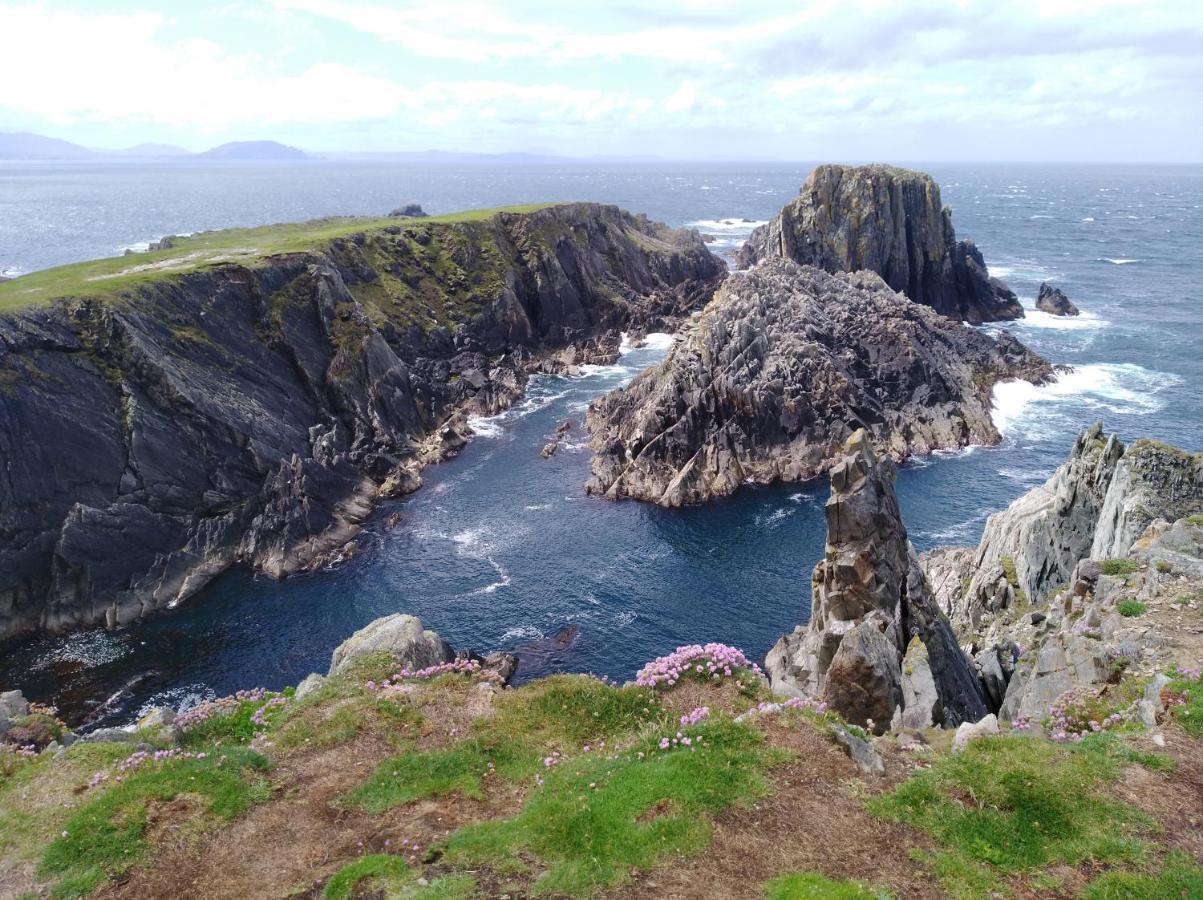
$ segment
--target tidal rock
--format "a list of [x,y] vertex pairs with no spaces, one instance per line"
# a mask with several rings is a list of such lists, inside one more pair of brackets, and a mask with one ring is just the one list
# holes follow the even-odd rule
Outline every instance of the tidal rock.
[[1080,310],[1066,296],[1060,289],[1043,282],[1040,286],[1036,303],[1037,308],[1047,313],[1058,316],[1079,316]]
[[765,665],[774,691],[823,700],[850,722],[884,731],[901,705],[906,716],[902,669],[905,649],[916,637],[923,645],[937,700],[929,703],[925,696],[914,715],[925,720],[939,714],[942,724],[952,726],[984,716],[988,710],[970,662],[958,646],[947,621],[936,606],[908,540],[893,485],[894,464],[876,458],[867,434],[862,429],[851,436],[831,473],[831,495],[826,506],[828,537],[824,559],[816,565],[812,581],[812,616],[807,628],[783,637],[770,652]]
[[939,186],[928,174],[882,165],[861,166],[823,165],[811,172],[802,187],[799,197],[787,204],[775,219],[755,230],[739,253],[738,262],[742,268],[769,257],[783,257],[834,272],[874,271],[892,288],[948,317],[973,323],[1021,318],[1024,310],[1012,290],[989,276],[981,253],[971,241],[957,241],[949,209],[942,206]]
[[402,218],[418,218],[427,217],[428,215],[418,203],[409,203],[396,208],[389,213],[389,217]]
[[782,259],[769,259],[727,281],[712,302],[686,328],[664,361],[590,406],[587,422],[596,453],[588,491],[614,499],[632,497],[672,507],[730,493],[743,483],[806,480],[830,468],[846,438],[857,428],[865,428],[875,447],[896,460],[937,449],[996,443],[1001,439],[990,415],[992,386],[999,381],[1020,378],[1040,383],[1054,375],[1050,365],[1009,336],[994,337],[951,321],[891,290],[873,273],[831,274]]
[[396,658],[399,666],[416,670],[452,661],[455,657],[455,651],[433,631],[424,630],[420,619],[411,615],[395,613],[375,620],[356,632],[334,650],[328,675],[332,676],[343,670],[355,660],[375,653],[386,652]]
[[515,401],[542,356],[580,345],[618,347],[621,333],[671,321],[710,297],[726,269],[693,232],[673,230],[606,205],[570,204],[468,222],[406,221],[314,244],[309,250],[209,264],[140,279],[115,301],[99,295],[115,288],[80,280],[79,297],[0,312],[0,611],[0,636],[35,629],[59,631],[96,623],[116,627],[187,600],[228,567],[239,563],[277,578],[301,571],[354,538],[380,497],[416,490],[420,468],[454,452],[468,439],[467,414],[493,412]]

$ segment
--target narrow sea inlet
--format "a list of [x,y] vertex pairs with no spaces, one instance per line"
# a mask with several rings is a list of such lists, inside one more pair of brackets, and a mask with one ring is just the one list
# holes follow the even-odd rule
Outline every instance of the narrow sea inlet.
[[[662,358],[670,338],[658,335],[611,366],[591,367],[580,377],[538,376],[511,411],[474,423],[476,436],[458,457],[426,471],[422,490],[380,509],[354,557],[326,571],[278,582],[234,570],[181,607],[128,628],[12,642],[4,649],[0,682],[21,686],[31,698],[53,699],[72,721],[120,722],[148,703],[182,706],[256,685],[279,689],[325,667],[332,649],[355,629],[391,611],[412,612],[458,648],[511,649],[572,625],[580,632],[547,658],[546,668],[630,678],[643,663],[684,643],[722,640],[760,658],[778,636],[809,616],[810,571],[823,552],[825,481],[741,490],[728,499],[678,510],[585,497],[590,457],[582,422],[588,403]],[[975,238],[993,267],[1021,295],[1028,317],[1003,326],[1051,361],[1075,367],[1051,386],[1001,385],[995,396],[995,418],[1006,438],[1003,445],[917,459],[901,470],[897,488],[916,548],[977,541],[987,515],[1044,479],[1063,459],[1074,434],[1097,418],[1124,436],[1150,435],[1187,448],[1203,445],[1196,404],[1203,373],[1193,333],[1201,303],[1190,260],[1203,240],[1203,178],[1188,170],[984,167],[934,169],[956,214],[959,232]],[[784,167],[774,171],[476,172],[449,181],[447,205],[491,205],[536,197],[594,195],[716,237],[710,246],[725,255],[797,190],[798,174]],[[1084,310],[1078,319],[1057,319],[1032,308],[1037,288],[1044,279],[1060,285]],[[547,460],[539,452],[564,419],[573,423],[561,450]],[[299,177],[301,197],[321,197],[321,168]],[[372,171],[329,173],[367,195]],[[119,190],[103,173],[90,173],[98,190]]]

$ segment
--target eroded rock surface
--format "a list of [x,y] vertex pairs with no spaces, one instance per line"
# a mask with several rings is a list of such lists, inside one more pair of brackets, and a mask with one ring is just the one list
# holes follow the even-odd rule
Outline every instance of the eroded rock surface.
[[[824,559],[816,565],[812,581],[812,616],[807,626],[781,638],[768,655],[765,667],[775,692],[822,700],[852,723],[884,731],[900,708],[906,717],[905,699],[910,695],[921,706],[908,715],[950,726],[979,719],[988,712],[978,679],[931,596],[908,540],[893,485],[894,468],[890,459],[878,460],[865,430],[851,435],[831,473],[831,495],[826,506],[828,538]],[[929,697],[904,680],[904,653],[914,638],[921,642],[935,697]]]
[[1081,312],[1060,289],[1046,283],[1042,283],[1039,289],[1036,302],[1036,307],[1043,311],[1056,316],[1078,316]]
[[587,421],[596,451],[589,491],[615,499],[629,497],[675,506],[733,492],[743,482],[803,481],[827,470],[854,429],[865,428],[876,448],[896,460],[937,449],[996,443],[1000,438],[990,415],[991,390],[996,381],[1019,378],[1040,382],[1053,376],[1050,365],[1007,334],[993,337],[954,322],[890,289],[873,273],[834,274],[775,257],[729,279],[706,309],[689,323],[664,362],[591,405]]
[[875,271],[891,288],[954,319],[977,323],[1023,317],[1023,310],[1014,293],[1003,282],[989,276],[982,255],[971,241],[956,239],[950,210],[942,205],[938,183],[925,173],[883,165],[857,166],[821,165],[809,174],[797,198],[786,205],[775,219],[756,229],[738,255],[741,268],[767,258],[783,257],[834,272]]
[[391,654],[401,667],[418,670],[449,662],[455,658],[455,650],[435,632],[424,629],[421,620],[416,616],[397,613],[377,619],[356,632],[337,647],[332,656],[328,676],[336,675],[356,660],[374,654],[384,652]]

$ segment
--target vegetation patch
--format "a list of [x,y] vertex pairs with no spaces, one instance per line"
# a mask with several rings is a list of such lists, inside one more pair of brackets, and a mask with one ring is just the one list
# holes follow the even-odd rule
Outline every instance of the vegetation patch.
[[1136,617],[1144,614],[1147,610],[1147,604],[1133,599],[1125,599],[1119,603],[1117,609],[1121,616],[1126,617]]
[[329,880],[323,894],[324,900],[343,900],[366,893],[380,894],[392,900],[457,900],[471,896],[475,886],[474,878],[464,875],[451,875],[438,878],[428,884],[418,884],[419,874],[410,868],[401,857],[382,854],[373,854],[361,858],[345,866]]
[[231,748],[218,754],[174,758],[162,763],[140,767],[75,811],[65,822],[61,834],[47,846],[39,868],[39,875],[60,877],[59,894],[86,893],[107,878],[121,873],[137,862],[145,849],[144,840],[148,825],[148,808],[153,801],[166,802],[182,796],[199,800],[206,814],[220,820],[231,819],[265,796],[266,785],[252,775],[267,768],[267,760],[258,754],[242,748]]
[[1188,734],[1196,738],[1203,737],[1203,676],[1199,669],[1183,668],[1179,667],[1170,673],[1171,681],[1163,695],[1174,718]]
[[1203,898],[1203,870],[1186,854],[1172,854],[1158,867],[1150,873],[1132,872],[1112,872],[1105,874],[1090,884],[1083,895],[1086,900],[1163,900],[1167,898]]
[[1119,558],[1117,559],[1106,559],[1101,561],[1100,565],[1102,573],[1109,576],[1125,576],[1133,574],[1139,570],[1139,563],[1131,559]]
[[648,868],[669,854],[696,853],[707,845],[711,828],[709,815],[736,804],[748,802],[768,791],[761,771],[779,757],[763,748],[760,735],[749,727],[715,719],[681,733],[680,737],[650,736],[618,754],[589,753],[546,766],[546,775],[516,818],[470,826],[454,834],[446,844],[446,859],[453,864],[512,869],[519,856],[536,856],[547,868],[534,883],[535,892],[580,895],[624,879],[632,870]]
[[765,900],[888,900],[891,896],[890,892],[873,889],[855,881],[834,881],[817,873],[787,873],[765,884]]
[[1134,808],[1108,797],[1102,789],[1117,777],[1123,765],[1111,742],[1086,738],[1071,750],[1035,737],[1001,736],[972,742],[964,751],[937,759],[930,769],[916,774],[888,794],[868,801],[869,812],[894,821],[907,822],[931,834],[945,851],[946,869],[954,863],[1000,873],[1020,872],[1058,863],[1075,865],[1084,861],[1122,863],[1140,860],[1146,847],[1136,834],[1154,823]]

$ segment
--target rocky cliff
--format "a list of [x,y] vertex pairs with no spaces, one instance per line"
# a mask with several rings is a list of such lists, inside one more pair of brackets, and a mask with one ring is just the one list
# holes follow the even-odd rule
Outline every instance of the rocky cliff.
[[769,653],[765,664],[774,691],[822,701],[852,723],[885,731],[896,714],[915,727],[940,724],[952,727],[981,719],[989,712],[976,673],[958,645],[947,619],[939,612],[910,545],[894,491],[894,467],[888,459],[878,461],[865,430],[851,435],[831,473],[831,494],[826,506],[828,534],[825,556],[815,567],[812,583],[812,610],[809,625],[781,638]]
[[1038,382],[1053,377],[1050,365],[1006,334],[995,338],[954,322],[892,290],[874,273],[833,274],[775,257],[729,279],[706,309],[689,324],[663,363],[592,405],[587,418],[596,450],[589,491],[612,498],[630,497],[675,506],[729,493],[746,481],[761,483],[809,479],[827,470],[854,429],[865,428],[877,449],[898,461],[910,454],[1000,440],[990,415],[990,393],[997,380],[1020,378]]
[[956,239],[950,210],[942,205],[938,183],[924,173],[883,165],[859,166],[821,165],[809,174],[798,197],[785,206],[774,220],[754,231],[738,256],[741,268],[770,257],[784,257],[832,272],[875,271],[893,289],[952,318],[977,323],[1023,317],[1023,310],[1014,293],[1001,282],[989,276],[982,255],[971,241]]
[[[364,228],[313,223],[318,239],[301,241],[292,230],[236,233],[239,247],[204,256],[196,248],[220,243],[221,235],[184,239],[148,261],[112,260],[102,274],[75,277],[75,269],[38,273],[5,285],[0,310],[50,289],[62,299],[0,313],[0,636],[32,628],[59,629],[95,622],[118,624],[183,600],[235,562],[281,577],[309,565],[353,536],[377,496],[417,488],[422,465],[455,450],[467,439],[462,412],[503,409],[521,390],[528,371],[579,354],[604,357],[616,350],[619,329],[647,327],[680,314],[709,297],[725,269],[694,233],[673,231],[612,207],[576,203],[516,213],[400,221]],[[264,255],[242,245],[280,239],[285,249]]]

